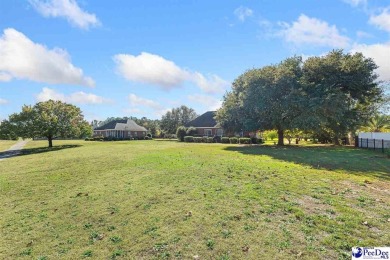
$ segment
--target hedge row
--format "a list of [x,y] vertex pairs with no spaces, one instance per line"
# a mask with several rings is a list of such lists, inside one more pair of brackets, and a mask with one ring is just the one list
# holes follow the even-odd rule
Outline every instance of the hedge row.
[[86,138],[85,141],[116,141],[133,140],[151,140],[152,138],[148,136],[142,137],[144,136],[139,136],[141,137],[122,138],[112,137],[98,137]]
[[203,136],[205,137],[184,136],[184,142],[206,143],[213,143],[217,142],[235,144],[259,144],[263,143],[262,139],[253,138],[241,137],[243,138],[231,137],[225,137],[219,138],[215,137],[211,137]]

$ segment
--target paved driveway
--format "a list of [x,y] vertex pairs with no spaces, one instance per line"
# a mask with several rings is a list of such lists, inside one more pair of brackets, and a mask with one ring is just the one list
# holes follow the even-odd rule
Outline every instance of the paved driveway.
[[29,140],[22,140],[12,146],[7,150],[6,151],[0,152],[0,161],[17,155],[20,154],[22,148],[26,145]]

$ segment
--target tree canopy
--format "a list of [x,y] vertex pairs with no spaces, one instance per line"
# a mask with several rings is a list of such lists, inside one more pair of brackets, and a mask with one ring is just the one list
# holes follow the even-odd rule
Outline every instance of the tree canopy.
[[241,75],[233,82],[232,91],[225,95],[222,107],[217,112],[217,119],[223,127],[235,131],[252,131],[257,129],[266,130],[276,129],[278,133],[278,144],[283,146],[284,131],[298,129],[325,133],[338,144],[338,140],[349,132],[354,131],[367,120],[375,111],[378,103],[382,101],[383,93],[375,73],[377,67],[373,61],[359,53],[351,54],[345,54],[340,50],[334,50],[324,56],[318,57],[312,57],[303,62],[300,56],[289,58],[278,64],[250,70]]
[[171,111],[167,111],[165,115],[163,115],[161,120],[160,123],[161,130],[166,134],[175,134],[179,126],[183,126],[197,117],[195,110],[184,105],[181,106],[176,108],[172,108],[172,110]]
[[12,114],[9,118],[9,123],[17,135],[24,138],[33,138],[46,137],[49,143],[49,147],[52,147],[52,140],[57,137],[66,138],[80,138],[92,135],[92,129],[88,122],[84,120],[81,110],[76,106],[58,101],[48,100],[50,101],[40,102],[32,106],[23,106],[21,112]]

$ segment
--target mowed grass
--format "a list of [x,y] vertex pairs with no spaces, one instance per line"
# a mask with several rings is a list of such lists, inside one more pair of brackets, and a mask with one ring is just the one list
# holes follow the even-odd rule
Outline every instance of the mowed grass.
[[17,141],[15,140],[0,140],[0,152],[7,150],[13,145],[17,143]]
[[334,147],[252,147],[216,144],[193,144],[153,140],[147,141],[111,142],[54,141],[54,149],[45,148],[47,141],[30,141],[23,155],[0,162],[0,235],[0,259],[24,258],[29,259],[192,259],[197,256],[201,259],[292,259],[350,259],[351,246],[390,246],[390,160],[375,152],[350,148]]

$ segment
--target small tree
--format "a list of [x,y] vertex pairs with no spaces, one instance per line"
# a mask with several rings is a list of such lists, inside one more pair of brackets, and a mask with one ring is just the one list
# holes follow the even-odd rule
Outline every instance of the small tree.
[[13,114],[10,116],[9,121],[18,136],[25,138],[46,137],[48,141],[48,146],[52,148],[52,140],[57,137],[68,138],[76,137],[77,138],[90,136],[92,132],[92,128],[87,121],[85,121],[81,112],[80,108],[73,105],[64,103],[60,101],[49,100],[45,102],[40,102],[33,106],[22,106],[22,112]]
[[12,125],[8,120],[2,120],[4,121],[0,122],[0,140],[17,140],[18,138],[18,137],[13,126]]
[[178,140],[182,142],[184,141],[184,137],[186,136],[186,128],[184,126],[180,126],[179,128],[178,126],[176,133]]

